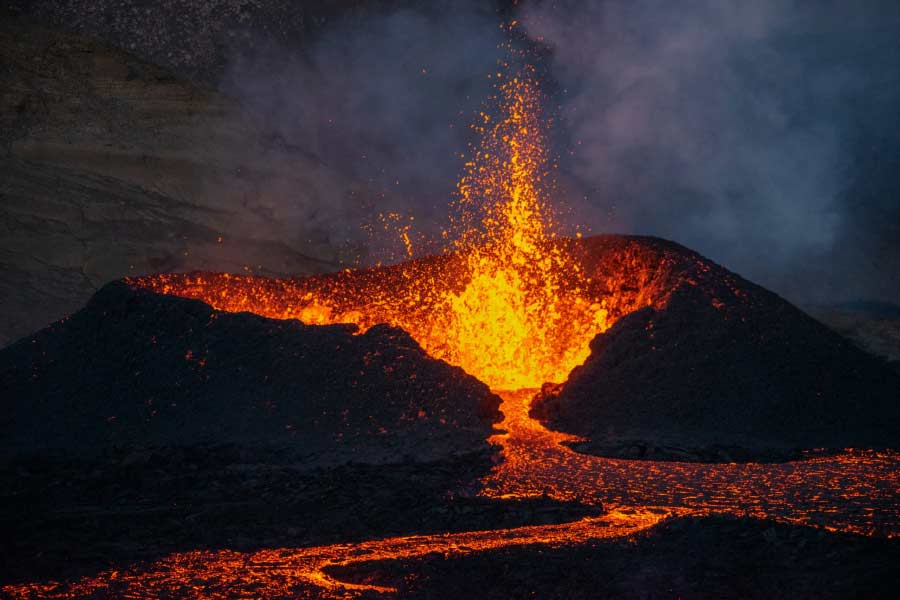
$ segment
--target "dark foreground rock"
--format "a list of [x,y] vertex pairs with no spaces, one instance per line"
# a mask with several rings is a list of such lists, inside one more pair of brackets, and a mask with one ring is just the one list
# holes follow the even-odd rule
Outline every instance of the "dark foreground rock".
[[401,598],[505,598],[557,598],[564,599],[629,598],[895,598],[900,585],[900,543],[896,540],[874,539],[748,519],[713,517],[670,521],[630,539],[602,541],[560,548],[516,547],[450,559],[432,555],[417,561],[375,562],[332,571],[341,578],[399,587]]
[[21,459],[0,464],[0,584],[75,578],[111,568],[122,568],[179,551],[226,548],[240,551],[361,541],[382,537],[565,522],[601,512],[599,508],[541,499],[502,502],[472,496],[473,487],[492,465],[490,454],[482,452],[433,461],[383,465],[349,464],[327,469],[300,469],[282,456],[233,446],[180,449],[160,449],[139,453],[119,453],[93,459]]
[[[651,238],[615,238],[606,236],[593,243],[594,277],[631,282],[622,293],[636,297],[645,306],[626,313],[608,331],[592,340],[590,357],[560,386],[546,386],[533,403],[532,415],[546,421],[551,427],[590,438],[575,447],[579,450],[632,458],[717,461],[748,460],[782,460],[799,455],[798,450],[855,447],[900,447],[900,378],[883,360],[870,355],[776,295],[675,244]],[[628,275],[606,274],[611,265]],[[637,245],[641,247],[627,253],[618,246]],[[616,267],[623,256],[637,259]]]
[[84,310],[0,352],[0,386],[4,390],[0,426],[0,450],[7,455],[62,453],[97,455],[119,448],[138,448],[231,444],[276,448],[298,460],[307,457],[321,465],[323,460],[385,462],[409,457],[425,459],[486,449],[493,422],[499,421],[499,398],[460,369],[430,358],[404,331],[379,325],[358,336],[353,326],[308,326],[294,320],[276,321],[245,313],[220,313],[198,301],[162,296],[113,282],[96,294]]

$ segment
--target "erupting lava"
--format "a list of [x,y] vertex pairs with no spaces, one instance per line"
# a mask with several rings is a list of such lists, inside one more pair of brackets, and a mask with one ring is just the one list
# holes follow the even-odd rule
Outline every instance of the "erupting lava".
[[565,379],[571,369],[586,360],[590,338],[608,327],[606,311],[583,295],[588,283],[578,265],[561,245],[550,243],[554,236],[549,208],[544,199],[548,164],[544,126],[540,116],[540,96],[530,68],[523,76],[505,80],[499,86],[503,120],[493,124],[489,115],[482,114],[481,147],[467,164],[468,171],[458,184],[461,215],[481,214],[483,228],[472,227],[466,218],[458,244],[466,257],[469,284],[460,292],[447,295],[449,326],[445,332],[449,361],[459,365],[494,388],[517,389]]
[[458,185],[458,214],[452,231],[444,234],[454,239],[444,255],[380,270],[376,278],[364,271],[349,272],[342,278],[279,281],[280,293],[267,292],[250,277],[157,275],[134,281],[159,292],[200,299],[223,311],[249,311],[273,318],[296,318],[308,324],[354,323],[364,330],[378,323],[389,323],[407,330],[431,356],[459,366],[495,389],[519,389],[564,380],[571,369],[586,360],[589,340],[609,327],[608,310],[587,293],[590,283],[578,262],[571,257],[564,242],[557,239],[546,197],[550,168],[545,141],[546,125],[541,116],[541,96],[532,67],[524,67],[516,77],[497,73],[498,119],[483,112],[474,128],[481,138]]

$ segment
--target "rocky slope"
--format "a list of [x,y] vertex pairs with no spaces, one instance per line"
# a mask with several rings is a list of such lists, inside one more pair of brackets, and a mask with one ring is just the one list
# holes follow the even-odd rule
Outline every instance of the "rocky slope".
[[14,15],[0,12],[0,347],[79,308],[102,284],[127,274],[192,269],[298,274],[333,270],[347,251],[341,227],[358,223],[353,182],[342,181],[317,158],[267,133],[227,98],[179,79],[171,73],[90,38],[50,31]]
[[[633,309],[591,342],[591,354],[583,366],[575,368],[563,385],[546,387],[533,404],[532,414],[558,429],[590,438],[578,447],[591,452],[638,458],[701,460],[779,459],[795,455],[795,449],[900,446],[900,379],[883,361],[865,352],[776,295],[675,244],[649,238],[632,238],[629,244],[645,247],[635,258],[643,254],[652,259],[645,270],[639,260],[630,266],[632,273],[649,273],[650,277],[631,276],[628,295],[640,298],[642,289],[648,291],[647,302],[631,302]],[[604,272],[622,261],[605,249],[612,243],[601,238],[595,249],[594,277],[604,278]]]
[[283,457],[308,458],[316,464],[347,460],[383,462],[410,458],[425,459],[486,449],[493,422],[499,421],[499,398],[460,369],[430,358],[404,331],[379,325],[358,336],[353,326],[308,326],[294,320],[276,321],[244,313],[219,313],[201,302],[157,295],[116,282],[105,286],[82,311],[0,352],[0,385],[4,389],[0,438],[3,452],[9,455],[71,453],[94,456],[117,448],[176,447],[230,444],[279,449]]

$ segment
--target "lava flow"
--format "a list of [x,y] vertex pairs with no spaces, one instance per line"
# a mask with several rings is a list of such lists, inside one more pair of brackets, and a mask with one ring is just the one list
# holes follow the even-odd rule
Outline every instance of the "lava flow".
[[848,450],[839,455],[784,463],[738,463],[720,464],[614,459],[582,454],[562,444],[577,440],[574,436],[549,430],[528,415],[528,408],[535,391],[522,391],[503,394],[502,408],[505,418],[500,427],[505,432],[490,439],[502,447],[503,460],[483,482],[482,495],[498,498],[545,496],[561,500],[577,500],[584,503],[620,506],[681,507],[697,514],[718,513],[772,519],[788,523],[816,526],[829,530],[890,537],[900,536],[900,453]]
[[70,582],[44,582],[5,586],[2,591],[14,598],[127,597],[237,598],[242,597],[293,598],[352,598],[371,593],[389,594],[396,590],[383,585],[341,580],[340,569],[373,561],[415,559],[437,552],[449,558],[515,546],[556,547],[627,536],[643,531],[669,518],[720,513],[773,519],[781,522],[817,526],[827,530],[893,537],[900,533],[900,455],[869,452],[850,452],[837,457],[779,464],[701,464],[616,460],[579,454],[559,443],[572,437],[547,430],[527,415],[528,390],[503,394],[504,432],[492,439],[503,447],[503,461],[483,482],[482,494],[503,499],[543,495],[609,506],[606,515],[555,525],[527,526],[508,529],[397,537],[362,542],[299,548],[277,548],[244,553],[229,550],[176,553],[157,561],[102,573]]
[[371,561],[415,558],[436,552],[449,556],[458,556],[512,546],[540,544],[549,547],[626,536],[651,527],[667,517],[671,511],[645,509],[627,509],[560,525],[529,526],[499,531],[476,531],[451,534],[411,536],[369,541],[356,544],[339,544],[309,548],[269,549],[248,553],[229,551],[199,551],[175,554],[154,563],[122,571],[107,571],[71,584],[53,582],[4,587],[3,591],[16,598],[67,598],[100,595],[104,597],[153,598],[169,597],[188,598],[302,598],[311,597],[353,598],[364,592],[392,593],[395,589],[385,586],[341,581],[328,573],[333,569]]

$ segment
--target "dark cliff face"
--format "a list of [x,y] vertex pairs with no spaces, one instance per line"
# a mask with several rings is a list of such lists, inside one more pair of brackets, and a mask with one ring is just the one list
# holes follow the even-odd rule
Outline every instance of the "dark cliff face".
[[352,325],[308,326],[292,320],[278,322],[246,313],[218,313],[202,302],[158,295],[116,282],[103,287],[82,311],[0,352],[0,379],[4,390],[2,432],[4,451],[13,453],[70,452],[95,455],[119,447],[182,446],[233,444],[283,448],[286,454],[326,456],[337,454],[353,460],[398,460],[404,456],[430,457],[484,450],[493,422],[499,421],[499,400],[487,387],[457,368],[429,358],[404,331],[380,325],[358,335]]
[[[665,277],[656,276],[646,282],[665,281],[665,300],[624,315],[610,330],[592,340],[590,357],[560,386],[548,386],[536,400],[531,413],[555,428],[591,438],[580,448],[615,455],[666,458],[665,447],[672,449],[669,458],[723,460],[772,456],[794,449],[897,446],[900,423],[900,380],[884,361],[868,354],[774,294],[677,245],[670,245],[653,260],[668,263]],[[648,251],[664,242],[648,238],[643,241]],[[610,262],[598,254],[597,265]]]
[[93,292],[108,281],[139,273],[201,269],[278,274],[305,274],[334,270],[349,251],[340,226],[353,227],[359,222],[354,183],[341,178],[314,156],[269,134],[228,98],[185,81],[167,71],[90,38],[51,31],[17,17],[0,13],[0,228],[0,347],[80,308]]

